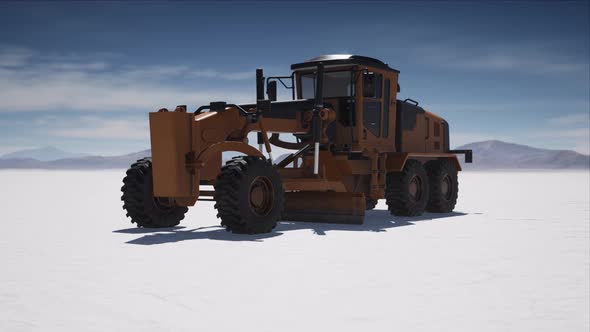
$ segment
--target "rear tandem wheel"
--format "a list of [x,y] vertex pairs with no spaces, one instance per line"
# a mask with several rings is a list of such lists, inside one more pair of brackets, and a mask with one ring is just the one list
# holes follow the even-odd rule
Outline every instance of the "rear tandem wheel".
[[392,215],[401,216],[418,216],[423,214],[429,199],[429,183],[426,171],[420,162],[416,160],[408,160],[401,172],[392,172],[387,174],[386,193],[386,199],[388,207]]
[[447,213],[452,212],[457,202],[458,192],[458,176],[456,167],[448,160],[444,159],[445,160],[433,160],[426,163],[425,166],[428,174],[430,190],[430,197],[427,205],[426,210],[430,212]]

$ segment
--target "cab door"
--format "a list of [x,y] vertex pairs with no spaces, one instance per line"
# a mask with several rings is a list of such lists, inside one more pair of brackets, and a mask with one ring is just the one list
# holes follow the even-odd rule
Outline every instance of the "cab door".
[[363,71],[362,88],[362,108],[363,138],[366,143],[380,144],[379,140],[382,135],[382,109],[383,103],[382,99],[383,91],[383,76],[380,72],[367,71]]

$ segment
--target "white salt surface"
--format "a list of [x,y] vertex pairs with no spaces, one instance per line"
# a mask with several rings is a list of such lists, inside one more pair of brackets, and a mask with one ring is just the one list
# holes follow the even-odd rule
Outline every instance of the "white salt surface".
[[122,171],[88,172],[36,171],[0,171],[0,195],[2,230],[0,237],[0,331],[496,331],[589,331],[590,304],[589,172],[507,172],[501,173],[465,172],[460,174],[460,198],[454,215],[427,214],[418,218],[395,218],[388,215],[382,200],[375,211],[369,212],[364,225],[356,226],[302,223],[281,223],[273,233],[253,236],[234,235],[221,229],[211,202],[199,202],[179,227],[158,231],[134,228],[125,217],[119,201]]

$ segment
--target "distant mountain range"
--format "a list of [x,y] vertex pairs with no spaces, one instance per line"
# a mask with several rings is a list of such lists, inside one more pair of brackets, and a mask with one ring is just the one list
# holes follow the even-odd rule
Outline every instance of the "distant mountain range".
[[[473,164],[464,164],[464,170],[516,169],[590,169],[590,156],[567,150],[552,150],[535,148],[528,146],[493,140],[466,144],[456,149],[473,149]],[[0,156],[0,169],[123,169],[127,167],[138,159],[151,155],[150,149],[134,153],[111,157],[83,155],[70,153],[51,147],[44,148],[23,150]],[[227,153],[223,159],[230,159],[236,153]],[[280,155],[277,161],[285,157]],[[463,155],[458,158],[463,162]]]
[[139,152],[118,156],[92,156],[88,155],[76,157],[57,158],[53,158],[43,161],[27,155],[23,151],[19,151],[20,158],[11,158],[6,155],[0,157],[0,169],[107,169],[128,168],[130,164],[141,158],[151,155],[151,150],[144,150]]
[[[471,169],[586,169],[590,168],[590,156],[582,154],[569,150],[554,150],[535,148],[529,146],[504,142],[496,140],[485,141],[467,144],[459,147],[456,149],[469,149],[473,150],[473,164],[464,164],[464,169],[468,170]],[[458,158],[462,161],[463,157]]]
[[34,159],[40,161],[50,161],[62,159],[72,158],[76,158],[88,156],[84,154],[72,153],[61,150],[51,146],[46,147],[27,149],[18,151],[10,153],[0,156],[0,159]]

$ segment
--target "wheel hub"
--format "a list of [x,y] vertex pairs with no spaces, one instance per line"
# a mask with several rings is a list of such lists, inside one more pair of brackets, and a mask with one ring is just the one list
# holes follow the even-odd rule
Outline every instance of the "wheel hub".
[[414,176],[410,181],[409,188],[409,192],[410,196],[413,201],[418,201],[421,199],[422,195],[422,181],[420,177],[418,176]]
[[265,177],[261,176],[254,179],[251,184],[249,194],[249,199],[250,207],[253,212],[258,215],[263,216],[267,215],[272,209],[274,202],[274,193],[272,184],[270,180]]

